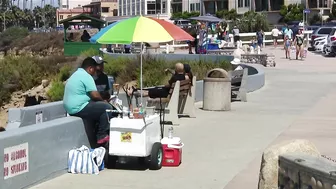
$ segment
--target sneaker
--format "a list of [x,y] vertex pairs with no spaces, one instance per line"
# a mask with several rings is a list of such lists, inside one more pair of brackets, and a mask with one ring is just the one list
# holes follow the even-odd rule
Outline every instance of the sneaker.
[[98,144],[103,144],[109,142],[110,138],[108,134],[107,136],[106,136],[103,138],[97,141]]

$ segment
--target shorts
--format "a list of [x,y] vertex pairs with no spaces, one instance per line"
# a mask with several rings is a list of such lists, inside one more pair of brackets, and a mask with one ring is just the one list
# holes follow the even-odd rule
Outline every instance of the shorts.
[[236,42],[240,40],[240,36],[234,36],[234,42]]
[[279,36],[272,36],[272,39],[277,41],[278,37]]
[[258,39],[258,44],[260,47],[263,43],[263,40],[262,39]]

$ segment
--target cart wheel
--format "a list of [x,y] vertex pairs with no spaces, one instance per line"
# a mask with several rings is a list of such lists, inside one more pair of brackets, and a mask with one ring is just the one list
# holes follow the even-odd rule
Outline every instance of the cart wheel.
[[153,147],[152,145],[151,157],[150,155],[149,169],[152,170],[157,170],[161,169],[162,165],[163,153],[163,151],[161,143],[157,142],[158,143],[154,143]]

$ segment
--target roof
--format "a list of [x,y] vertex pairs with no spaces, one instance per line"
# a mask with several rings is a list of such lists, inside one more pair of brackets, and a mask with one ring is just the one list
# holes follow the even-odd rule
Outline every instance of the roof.
[[59,23],[62,24],[67,28],[71,25],[75,25],[79,23],[85,23],[93,27],[98,28],[102,28],[102,26],[106,23],[105,21],[88,15],[84,13],[80,14],[60,21]]
[[86,12],[81,8],[82,9],[75,8],[77,9],[71,9],[57,10],[58,13],[81,13]]

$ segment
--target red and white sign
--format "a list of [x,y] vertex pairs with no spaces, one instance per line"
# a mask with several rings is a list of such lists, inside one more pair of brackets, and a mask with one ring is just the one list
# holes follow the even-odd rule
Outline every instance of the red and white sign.
[[4,175],[4,179],[7,179],[24,173],[29,172],[29,170],[28,143],[24,143],[19,145],[10,147],[4,149],[4,172],[3,170]]

